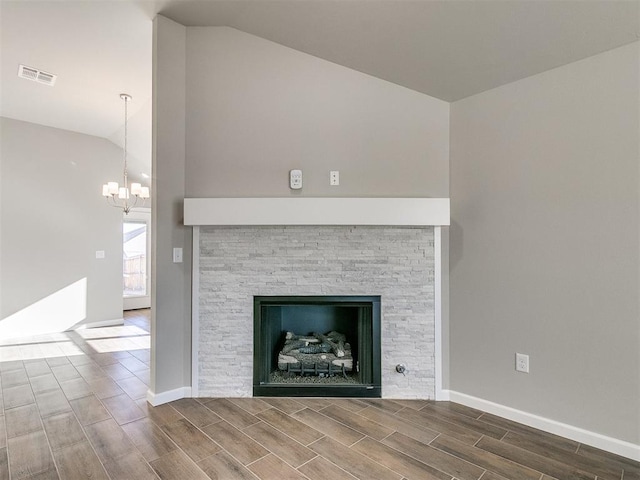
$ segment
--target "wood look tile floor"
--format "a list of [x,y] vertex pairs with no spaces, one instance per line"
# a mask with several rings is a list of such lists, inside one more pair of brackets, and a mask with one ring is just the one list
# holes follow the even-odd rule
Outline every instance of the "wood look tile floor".
[[319,480],[431,480],[517,480],[588,479],[595,480],[640,480],[640,464],[581,444],[454,403],[429,401],[309,398],[268,398],[184,399],[153,408],[144,400],[149,379],[149,310],[126,312],[125,325],[50,335],[0,343],[0,480],[43,479],[159,479],[279,480],[296,479]]

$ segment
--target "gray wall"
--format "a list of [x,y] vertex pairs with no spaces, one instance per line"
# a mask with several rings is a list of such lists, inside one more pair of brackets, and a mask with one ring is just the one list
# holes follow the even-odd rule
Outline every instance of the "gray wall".
[[[154,90],[153,237],[155,241],[152,348],[152,392],[159,393],[190,385],[190,263],[191,230],[181,227],[183,197],[263,196],[415,196],[448,197],[449,104],[227,27],[185,27],[160,16],[154,22]],[[288,186],[288,170],[295,168],[304,169],[304,190],[293,194]],[[185,247],[185,264],[171,264],[171,247]],[[328,176],[331,169],[340,170],[341,186],[329,187]]]
[[[153,110],[152,219],[152,326],[151,392],[162,393],[190,385],[191,265],[191,228],[183,227],[183,200],[185,195],[185,61],[186,27],[158,15],[154,21],[153,98],[154,106]],[[184,263],[172,263],[172,251],[174,247],[184,248]]]
[[[415,196],[448,197],[449,103],[439,100],[227,27],[189,27],[187,31],[187,120],[186,143],[187,158],[186,189],[188,197],[261,196]],[[288,171],[295,168],[303,169],[303,190],[295,192],[288,188]],[[340,186],[329,186],[329,170],[340,170]]]
[[[450,231],[451,389],[633,443],[640,443],[640,350],[639,294],[639,94],[639,51],[636,43],[453,103],[451,110],[451,191],[453,224]],[[530,354],[531,374],[514,371],[514,352]]]
[[[122,150],[104,139],[1,117],[0,191],[2,195],[0,214],[1,233],[0,312],[3,321],[72,284],[86,279],[86,298],[74,297],[78,302],[86,301],[86,316],[80,323],[91,323],[122,319],[122,212],[107,205],[101,194],[101,185],[110,179],[119,180],[122,175]],[[31,315],[21,318],[22,322],[52,322],[72,306],[68,304],[57,309],[49,307],[35,317]],[[96,250],[105,250],[105,259],[96,259]],[[66,328],[72,327],[79,318],[75,318]]]

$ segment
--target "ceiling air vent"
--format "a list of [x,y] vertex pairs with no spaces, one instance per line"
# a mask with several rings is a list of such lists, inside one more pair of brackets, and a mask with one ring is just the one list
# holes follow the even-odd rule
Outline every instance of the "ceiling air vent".
[[54,86],[57,76],[53,74],[48,73],[35,68],[22,65],[19,66],[18,77],[38,82],[50,86]]

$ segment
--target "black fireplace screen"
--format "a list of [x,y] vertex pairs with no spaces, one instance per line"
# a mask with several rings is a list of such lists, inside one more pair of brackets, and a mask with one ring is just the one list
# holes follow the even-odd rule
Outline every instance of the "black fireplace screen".
[[254,304],[254,396],[320,396],[381,397],[380,347],[380,296],[255,296]]

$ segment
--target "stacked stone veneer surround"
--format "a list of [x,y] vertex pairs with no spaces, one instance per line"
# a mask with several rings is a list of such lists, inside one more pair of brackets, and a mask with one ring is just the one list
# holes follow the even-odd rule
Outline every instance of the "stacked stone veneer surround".
[[[262,295],[381,295],[382,396],[386,398],[435,398],[435,355],[434,260],[434,227],[338,226],[201,227],[199,247],[199,306],[198,387],[200,396],[252,396],[253,380],[253,296]],[[396,373],[395,366],[401,362],[407,366],[406,376]]]

